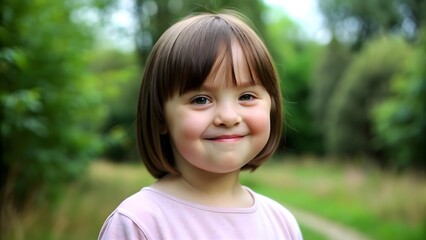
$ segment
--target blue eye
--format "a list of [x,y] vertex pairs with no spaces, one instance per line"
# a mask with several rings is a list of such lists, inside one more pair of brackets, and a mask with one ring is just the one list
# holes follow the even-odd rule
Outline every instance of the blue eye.
[[207,104],[211,102],[207,97],[199,96],[201,97],[197,97],[192,100],[191,103],[199,105]]
[[244,94],[239,97],[239,101],[250,101],[254,99],[255,97],[251,94]]

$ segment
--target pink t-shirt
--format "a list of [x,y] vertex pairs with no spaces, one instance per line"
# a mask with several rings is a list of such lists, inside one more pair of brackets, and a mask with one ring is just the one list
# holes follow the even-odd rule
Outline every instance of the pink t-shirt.
[[248,208],[221,208],[205,206],[180,199],[151,187],[146,187],[137,193],[124,200],[106,220],[100,232],[99,239],[141,239],[164,240],[169,239],[180,240],[195,239],[199,240],[242,239],[264,240],[285,239],[290,240],[303,238],[298,225],[292,214],[285,208],[275,201],[246,188],[254,199],[254,204]]

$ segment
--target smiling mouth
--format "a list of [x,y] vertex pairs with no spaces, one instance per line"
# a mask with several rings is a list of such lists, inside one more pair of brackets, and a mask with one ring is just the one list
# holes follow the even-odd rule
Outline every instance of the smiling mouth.
[[218,142],[233,142],[241,140],[244,136],[238,135],[224,135],[215,137],[209,138],[206,139],[208,140]]

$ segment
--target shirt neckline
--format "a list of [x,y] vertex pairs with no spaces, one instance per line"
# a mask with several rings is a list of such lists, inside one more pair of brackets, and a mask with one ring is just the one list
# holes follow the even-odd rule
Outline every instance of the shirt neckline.
[[258,205],[257,203],[257,199],[255,193],[249,188],[245,186],[242,187],[252,196],[253,202],[252,206],[246,208],[240,207],[242,208],[236,208],[218,207],[210,206],[192,202],[182,199],[168,193],[152,187],[148,186],[141,189],[141,191],[148,191],[156,194],[159,195],[168,200],[184,206],[201,210],[206,211],[220,213],[251,213],[257,210]]

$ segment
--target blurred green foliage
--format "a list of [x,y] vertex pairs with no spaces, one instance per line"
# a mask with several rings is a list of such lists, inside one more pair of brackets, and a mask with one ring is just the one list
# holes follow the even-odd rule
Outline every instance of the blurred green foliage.
[[333,96],[330,102],[328,114],[325,120],[325,125],[326,147],[329,152],[335,154],[360,154],[368,156],[373,154],[374,146],[371,141],[373,135],[372,128],[371,109],[389,95],[389,83],[392,77],[402,71],[403,65],[400,63],[407,61],[412,51],[406,43],[400,39],[393,39],[385,38],[375,40],[368,43],[366,47],[353,57],[351,62],[346,69],[340,81],[335,87]]
[[319,44],[305,38],[303,33],[298,25],[279,11],[275,9],[269,9],[269,19],[265,19],[266,29],[265,40],[276,63],[277,69],[281,79],[281,88],[284,101],[285,128],[282,143],[278,151],[296,154],[307,153],[317,153],[322,152],[319,140],[319,134],[312,121],[312,115],[309,105],[309,101],[311,76],[320,47]]
[[372,119],[374,124],[373,132],[375,137],[373,146],[377,148],[383,148],[386,152],[388,158],[394,161],[397,168],[418,167],[425,166],[425,150],[423,146],[426,141],[426,81],[425,76],[426,48],[425,41],[411,57],[399,63],[403,66],[403,70],[391,78],[389,84],[390,95],[385,100],[374,106],[372,113],[373,115]]
[[[325,137],[327,126],[327,118],[333,109],[327,106],[330,104],[333,95],[329,93],[335,92],[339,82],[345,72],[346,68],[350,62],[352,54],[347,46],[344,45],[333,38],[320,55],[313,71],[310,93],[310,109],[313,114],[312,120],[314,125],[320,131],[321,138]],[[323,143],[320,148],[324,148]]]
[[14,204],[21,208],[58,197],[64,183],[79,177],[87,164],[87,160],[100,150],[101,144],[96,134],[98,122],[103,112],[98,107],[102,96],[90,79],[90,73],[86,67],[84,53],[90,49],[93,38],[91,26],[76,18],[80,9],[90,6],[91,1],[50,1],[46,0],[26,1],[3,0],[0,5],[0,98],[2,150],[0,182],[2,210],[3,215],[3,204]]
[[424,13],[426,10],[426,2],[422,0],[373,0],[369,1],[347,0],[323,0],[318,1],[320,9],[324,15],[328,28],[339,40],[348,42],[354,50],[360,50],[365,43],[370,39],[388,33],[400,35],[411,41],[418,39],[420,34],[421,29],[426,19]]
[[92,81],[96,83],[99,90],[102,94],[103,98],[102,105],[107,111],[105,118],[100,127],[100,131],[104,144],[104,150],[101,156],[116,161],[133,161],[138,158],[134,143],[136,138],[135,131],[136,108],[141,74],[141,69],[138,63],[136,54],[123,52],[113,49],[92,51],[88,59],[90,63],[89,68],[94,77]]
[[326,0],[320,2],[320,8],[325,17],[327,25],[333,36],[333,40],[327,45],[314,72],[311,96],[311,104],[315,120],[321,132],[325,153],[340,156],[363,156],[376,161],[381,165],[400,169],[414,167],[421,170],[426,166],[426,150],[420,145],[425,139],[425,94],[426,75],[425,68],[425,17],[420,13],[426,11],[425,1],[409,0],[375,1],[364,2],[356,1]]

